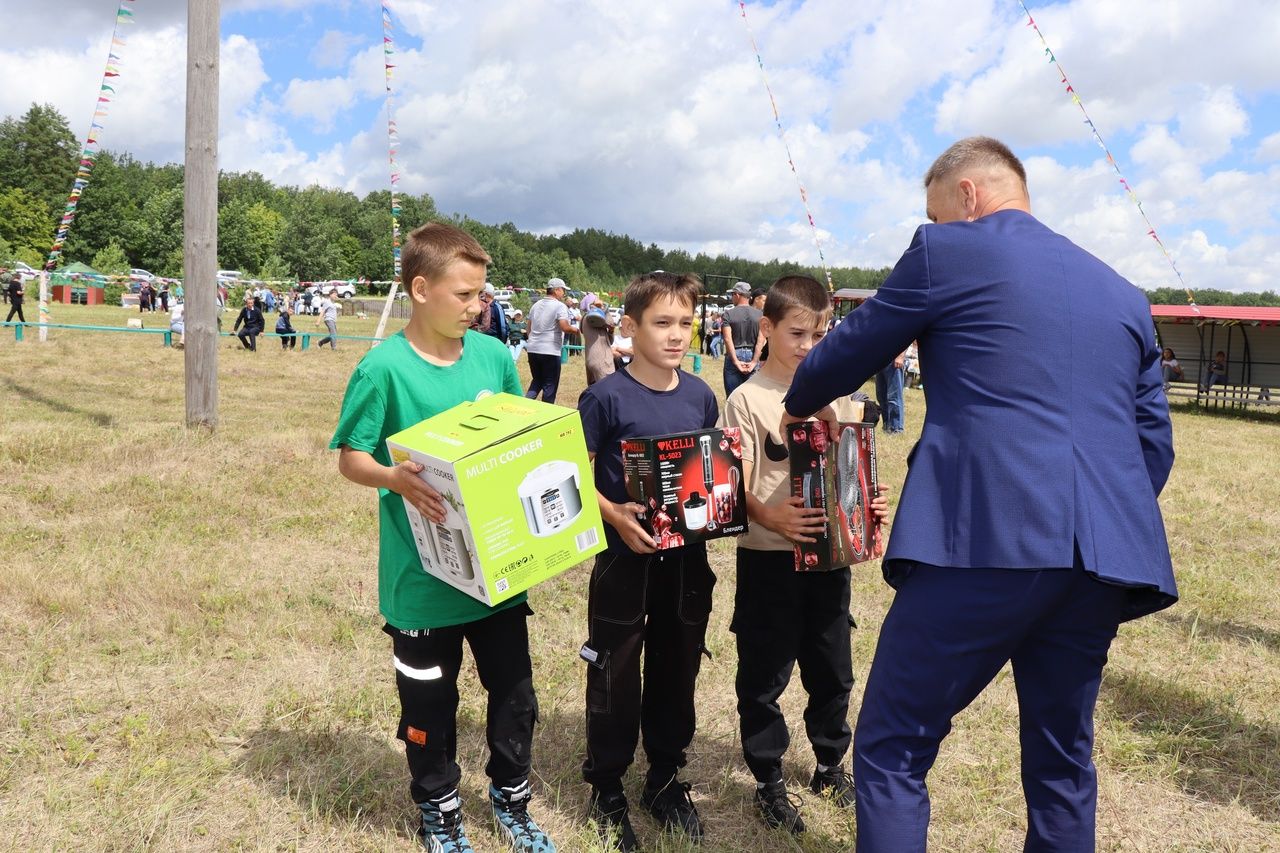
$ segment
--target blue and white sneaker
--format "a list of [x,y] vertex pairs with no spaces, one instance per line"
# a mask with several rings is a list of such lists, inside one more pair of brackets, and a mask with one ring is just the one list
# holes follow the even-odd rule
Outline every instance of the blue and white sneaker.
[[513,788],[499,788],[490,784],[489,793],[495,822],[501,835],[507,842],[512,850],[521,853],[556,853],[555,845],[533,820],[528,813],[528,805],[531,798],[531,789],[527,779]]
[[419,840],[429,853],[474,853],[474,849],[467,838],[462,822],[461,801],[456,789],[441,797],[432,799],[418,804],[422,817],[422,821],[418,833]]

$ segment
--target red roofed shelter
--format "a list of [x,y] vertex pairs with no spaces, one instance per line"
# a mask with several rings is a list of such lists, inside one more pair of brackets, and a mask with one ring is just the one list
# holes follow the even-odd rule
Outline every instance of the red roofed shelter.
[[[1152,305],[1151,310],[1159,346],[1173,349],[1184,371],[1187,384],[1170,389],[1170,396],[1194,397],[1199,404],[1237,408],[1280,405],[1280,400],[1271,400],[1271,390],[1280,388],[1280,307],[1163,305]],[[1198,389],[1205,371],[1217,351],[1225,351],[1227,358],[1227,385],[1215,385],[1208,394]]]

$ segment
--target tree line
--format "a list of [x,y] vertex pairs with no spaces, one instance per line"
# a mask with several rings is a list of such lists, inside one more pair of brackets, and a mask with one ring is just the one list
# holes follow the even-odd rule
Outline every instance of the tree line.
[[[317,186],[278,186],[257,172],[221,172],[218,190],[218,267],[239,270],[249,277],[267,280],[321,281],[330,279],[388,281],[392,276],[391,197],[386,189],[359,196],[347,191]],[[762,286],[788,273],[823,277],[819,268],[776,259],[764,262],[671,249],[595,228],[580,228],[561,235],[534,235],[509,222],[495,225],[439,211],[430,195],[398,194],[402,234],[428,221],[451,221],[474,235],[494,258],[489,279],[501,287],[539,287],[554,275],[574,289],[619,292],[634,274],[659,269],[704,275],[710,292],[722,293],[740,279]],[[126,152],[99,153],[59,263],[81,262],[110,275],[138,267],[168,278],[183,276],[183,166],[140,162]],[[42,266],[79,162],[80,147],[65,118],[52,106],[32,104],[25,114],[0,121],[0,265],[18,259],[35,267]],[[1201,304],[1280,305],[1276,292],[1246,293],[1206,290],[1195,294]],[[890,270],[843,267],[831,269],[835,287],[876,288]],[[1153,303],[1183,303],[1182,290],[1164,288],[1147,294]]]

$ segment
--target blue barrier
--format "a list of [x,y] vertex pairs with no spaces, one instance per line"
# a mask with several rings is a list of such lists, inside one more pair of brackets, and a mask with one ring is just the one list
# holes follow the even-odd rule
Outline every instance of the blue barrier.
[[[163,345],[167,347],[171,346],[173,332],[169,329],[157,329],[71,324],[41,323],[17,323],[7,322],[2,325],[14,327],[15,333],[15,340],[19,342],[24,340],[24,328],[66,329],[73,330],[134,333],[163,335]],[[300,340],[300,349],[306,351],[310,346],[312,337],[323,339],[330,338],[327,332],[313,332],[295,331],[292,336]],[[699,353],[686,353],[685,358],[693,358],[692,373],[701,374],[703,356]],[[562,348],[561,357],[562,363],[568,363],[571,351],[582,352],[582,346],[565,344]],[[344,335],[332,335],[338,340],[376,341],[383,340],[372,336]],[[268,338],[288,337],[275,332],[262,332],[257,337]],[[219,332],[219,337],[236,337],[236,332]]]
[[[571,351],[578,352],[583,351],[584,347],[579,345],[574,345],[562,344],[561,360],[562,364],[567,364],[569,360]],[[687,353],[684,357],[693,359],[692,372],[700,375],[702,367],[702,355],[699,353]]]

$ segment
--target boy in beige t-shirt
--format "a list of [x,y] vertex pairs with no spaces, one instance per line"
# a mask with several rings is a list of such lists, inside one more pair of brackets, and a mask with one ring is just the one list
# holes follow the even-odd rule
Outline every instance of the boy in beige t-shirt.
[[[738,540],[736,593],[731,628],[736,634],[738,657],[736,687],[744,759],[757,781],[755,800],[767,825],[802,833],[804,824],[786,789],[780,762],[789,745],[788,726],[777,703],[797,662],[808,699],[803,719],[818,764],[808,787],[847,809],[854,805],[852,778],[841,766],[852,739],[847,717],[853,679],[850,640],[851,571],[848,567],[827,572],[795,572],[793,550],[795,542],[811,541],[824,526],[823,510],[804,508],[802,498],[790,496],[788,450],[778,431],[784,411],[783,401],[799,363],[826,332],[831,307],[827,291],[813,278],[791,275],[776,282],[768,292],[761,328],[768,340],[770,356],[764,367],[728,396],[723,424],[740,428],[750,530]],[[832,405],[841,422],[864,420],[864,404],[845,397]],[[873,499],[872,507],[883,518],[887,505],[883,495]]]

